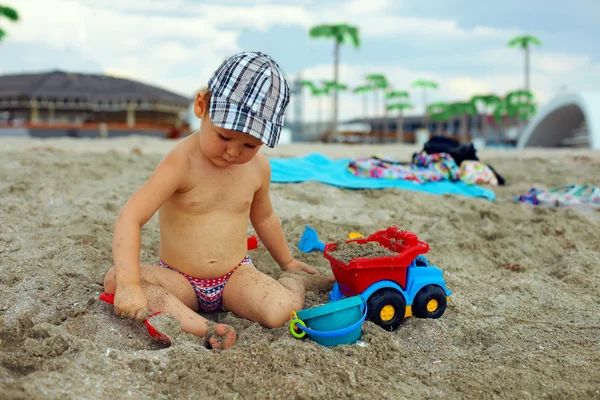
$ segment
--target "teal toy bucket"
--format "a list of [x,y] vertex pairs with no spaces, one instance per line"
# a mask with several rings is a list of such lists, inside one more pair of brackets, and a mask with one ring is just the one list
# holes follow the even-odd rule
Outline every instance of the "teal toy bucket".
[[351,344],[356,342],[362,335],[362,326],[367,314],[367,308],[363,298],[360,295],[347,298],[332,302],[313,308],[306,309],[299,311],[290,323],[290,330],[293,336],[300,338],[306,335],[312,340],[322,345],[331,347],[343,344]]

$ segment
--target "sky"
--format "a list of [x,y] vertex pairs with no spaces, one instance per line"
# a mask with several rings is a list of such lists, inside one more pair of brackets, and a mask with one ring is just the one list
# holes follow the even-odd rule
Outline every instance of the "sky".
[[[524,55],[522,50],[508,47],[508,41],[516,35],[530,34],[540,39],[543,45],[531,50],[531,88],[542,106],[563,91],[600,91],[600,40],[600,24],[594,23],[600,13],[600,0],[572,0],[568,2],[553,0],[504,0],[500,2],[467,0],[219,0],[0,0],[1,4],[15,7],[22,18],[17,24],[0,19],[0,25],[8,34],[0,44],[0,74],[49,71],[58,69],[71,72],[98,73],[138,80],[191,97],[206,84],[211,74],[225,58],[239,51],[261,51],[270,55],[279,63],[291,83],[300,78],[320,82],[333,79],[333,39],[310,39],[308,30],[318,24],[347,23],[359,27],[361,46],[342,45],[340,56],[340,81],[351,89],[364,84],[367,73],[383,73],[395,90],[408,90],[414,108],[406,114],[417,114],[423,111],[422,91],[410,86],[417,79],[434,80],[440,87],[427,93],[428,101],[467,101],[472,95],[494,93],[501,96],[524,85]],[[331,110],[330,103],[320,102],[304,90],[303,102],[293,100],[288,117],[291,121],[298,117],[296,104],[303,104],[303,120],[316,120],[320,103],[321,115],[328,116]],[[340,118],[345,119],[363,116],[362,97],[349,92],[340,93]],[[373,95],[368,97],[367,115],[373,116]]]

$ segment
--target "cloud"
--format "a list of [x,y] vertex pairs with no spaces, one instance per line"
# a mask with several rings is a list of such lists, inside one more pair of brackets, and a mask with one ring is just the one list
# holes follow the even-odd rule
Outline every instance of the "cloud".
[[[109,4],[89,1],[77,2],[66,0],[24,0],[18,4],[22,18],[21,22],[11,27],[10,38],[13,43],[45,45],[53,49],[79,51],[83,58],[88,58],[100,64],[107,73],[127,77],[161,85],[186,94],[192,87],[196,87],[207,81],[211,73],[225,57],[239,50],[238,39],[242,27],[252,29],[264,29],[273,24],[308,24],[310,17],[301,6],[291,5],[224,6],[220,5],[188,6],[181,1],[168,2],[159,0],[142,2],[109,0]],[[187,64],[189,69],[187,83],[179,78],[169,75],[171,71]],[[147,15],[147,11],[167,11],[167,5],[181,13],[176,15],[167,13]]]
[[342,6],[343,10],[342,14],[348,13],[354,15],[359,15],[376,14],[384,12],[390,8],[392,4],[392,0],[353,0],[348,2],[347,2]]

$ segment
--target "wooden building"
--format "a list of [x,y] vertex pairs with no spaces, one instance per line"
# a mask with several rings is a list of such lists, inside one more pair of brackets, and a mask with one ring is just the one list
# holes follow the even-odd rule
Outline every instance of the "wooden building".
[[55,71],[45,73],[8,75],[0,76],[0,127],[7,131],[11,128],[27,129],[30,135],[43,137],[54,136],[120,136],[133,133],[157,136],[170,136],[176,131],[183,135],[189,130],[185,117],[189,105],[193,99],[153,86],[130,80],[103,75],[88,74]]

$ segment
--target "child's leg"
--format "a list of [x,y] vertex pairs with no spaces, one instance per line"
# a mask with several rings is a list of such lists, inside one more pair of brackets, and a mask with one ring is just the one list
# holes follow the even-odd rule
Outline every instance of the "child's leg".
[[[183,331],[201,337],[212,336],[207,338],[212,347],[219,348],[218,343],[223,343],[224,348],[232,345],[235,341],[235,332],[233,328],[227,325],[219,324],[209,331],[209,321],[197,313],[199,306],[195,292],[190,283],[181,275],[175,271],[158,266],[142,265],[140,269],[142,285],[147,298],[149,312],[164,312],[172,315],[180,321]],[[106,292],[114,293],[116,289],[114,267],[105,275],[104,286]]]
[[238,267],[228,280],[223,293],[223,308],[234,313],[240,317],[255,321],[268,328],[280,327],[290,320],[292,311],[300,311],[304,306],[305,294],[306,290],[314,290],[320,288],[331,288],[332,282],[331,278],[312,275],[306,273],[286,272],[282,273],[280,278],[276,280],[258,270],[251,264],[243,264]]

